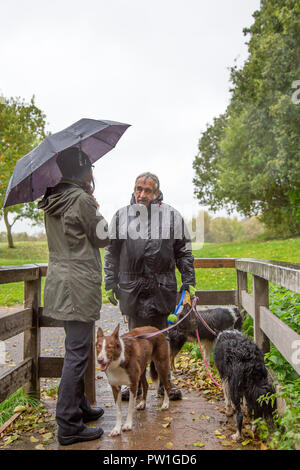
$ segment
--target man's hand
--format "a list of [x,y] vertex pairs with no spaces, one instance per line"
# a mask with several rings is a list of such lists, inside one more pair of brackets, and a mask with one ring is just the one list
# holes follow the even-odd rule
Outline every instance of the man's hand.
[[190,285],[186,287],[183,284],[180,289],[180,293],[181,292],[184,290],[188,291],[189,292],[191,297],[194,297],[196,293],[196,288],[192,285]]
[[110,303],[116,306],[117,304],[118,306],[118,300],[117,296],[116,291],[115,289],[111,289],[106,291],[107,295],[108,298]]
[[190,285],[188,288],[189,292],[191,297],[194,297],[196,294],[196,288],[194,286]]

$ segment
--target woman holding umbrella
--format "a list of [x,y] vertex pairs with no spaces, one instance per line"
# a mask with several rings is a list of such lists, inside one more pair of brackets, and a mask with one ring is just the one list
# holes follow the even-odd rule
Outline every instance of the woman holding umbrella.
[[56,409],[56,418],[58,425],[58,441],[63,445],[100,438],[104,431],[99,427],[89,428],[83,423],[100,418],[105,410],[91,407],[84,393],[84,375],[87,367],[89,354],[92,342],[94,323],[100,317],[102,270],[99,249],[109,244],[107,223],[98,211],[99,206],[93,195],[94,185],[91,162],[86,154],[77,147],[72,147],[60,153],[56,161],[63,177],[56,186],[48,188],[39,206],[44,212],[49,251],[49,261],[44,296],[44,315],[53,318],[63,320],[66,335],[65,344],[66,350]]

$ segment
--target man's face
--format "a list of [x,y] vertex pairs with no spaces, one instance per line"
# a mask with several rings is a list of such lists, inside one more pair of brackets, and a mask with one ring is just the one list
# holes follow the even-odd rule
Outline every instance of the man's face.
[[150,177],[145,180],[146,179],[142,177],[137,180],[135,189],[134,193],[136,201],[139,204],[143,204],[147,206],[149,206],[152,200],[153,201],[158,195],[158,190],[156,193],[154,189],[155,183]]

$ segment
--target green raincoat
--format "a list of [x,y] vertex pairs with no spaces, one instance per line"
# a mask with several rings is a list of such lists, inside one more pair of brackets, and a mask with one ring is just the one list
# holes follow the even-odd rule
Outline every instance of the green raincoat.
[[[97,209],[94,199],[79,186],[74,184],[60,183],[56,187],[48,189],[43,199],[39,204],[39,208],[44,209],[45,222],[49,251],[49,261],[44,294],[44,306],[43,315],[62,320],[72,320],[88,322],[99,319],[102,300],[101,288],[102,276],[102,266],[99,248],[104,247],[109,243],[107,227],[107,223]],[[106,230],[105,235],[99,238],[100,231],[103,235],[103,226]]]

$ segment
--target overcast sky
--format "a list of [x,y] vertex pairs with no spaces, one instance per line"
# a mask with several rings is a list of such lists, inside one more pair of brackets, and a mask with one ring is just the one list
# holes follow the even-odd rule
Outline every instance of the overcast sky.
[[[192,181],[194,175],[192,163],[197,151],[199,137],[213,118],[224,112],[230,98],[229,67],[233,66],[236,58],[240,66],[247,57],[246,39],[242,30],[253,23],[252,13],[259,8],[260,0],[87,0],[83,1],[73,0],[12,0],[1,2],[0,52],[1,60],[0,90],[6,97],[19,96],[28,100],[35,94],[37,106],[47,115],[47,129],[53,133],[63,129],[81,118],[108,119],[131,124],[115,148],[95,164],[96,197],[100,203],[102,213],[109,221],[116,209],[129,203],[135,178],[140,172],[149,171],[158,174],[165,201],[180,210],[187,219],[201,208],[194,197]],[[30,230],[25,223],[17,225],[16,230]]]

